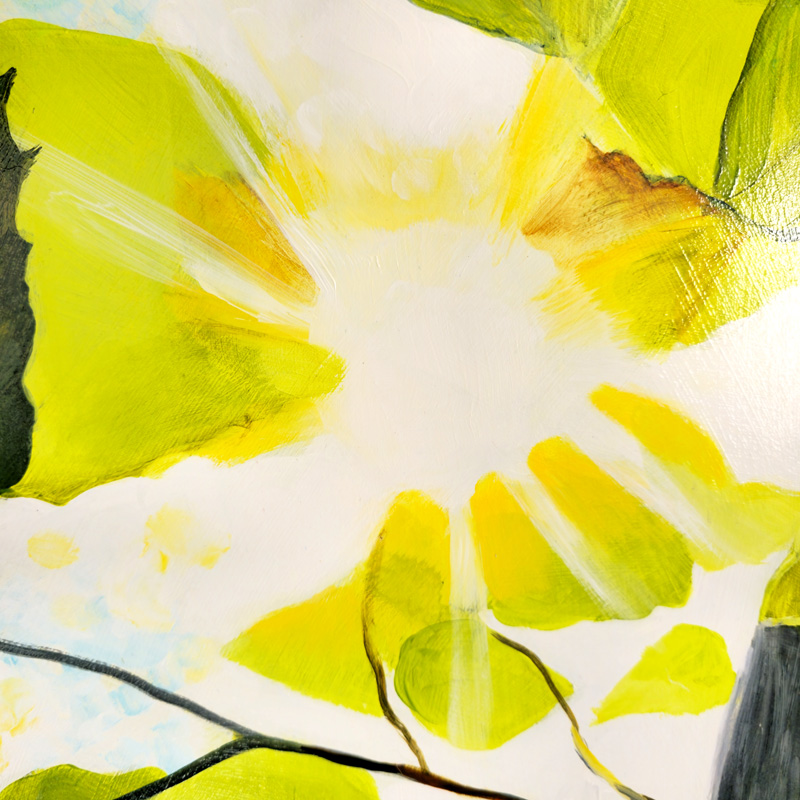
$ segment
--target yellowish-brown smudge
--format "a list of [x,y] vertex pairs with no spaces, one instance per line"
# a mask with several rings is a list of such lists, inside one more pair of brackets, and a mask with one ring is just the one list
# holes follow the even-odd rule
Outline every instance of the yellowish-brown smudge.
[[318,288],[278,227],[272,214],[256,194],[241,177],[231,176],[226,179],[212,175],[177,175],[176,177],[176,192],[175,207],[180,214],[238,252],[252,263],[254,270],[253,278],[257,280],[259,269],[276,279],[293,300],[305,303],[314,302]]

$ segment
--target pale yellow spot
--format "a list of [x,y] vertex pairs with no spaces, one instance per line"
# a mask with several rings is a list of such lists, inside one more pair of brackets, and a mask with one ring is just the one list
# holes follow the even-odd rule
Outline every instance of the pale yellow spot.
[[36,720],[33,715],[34,705],[30,690],[26,683],[20,678],[9,678],[0,682],[0,731],[15,736],[25,731]]
[[81,630],[87,630],[101,621],[102,617],[98,610],[79,595],[63,595],[53,601],[51,612],[53,617],[60,623],[70,628]]
[[75,545],[73,539],[62,534],[54,532],[47,532],[31,537],[28,541],[28,556],[38,564],[48,569],[59,569],[74,563],[78,558],[79,550]]
[[197,522],[191,515],[184,511],[165,505],[160,511],[150,517],[146,524],[148,531],[144,538],[143,555],[153,551],[155,569],[163,574],[171,564],[180,564],[184,566],[200,566],[207,569],[213,568],[223,554],[229,550],[229,536],[224,541],[217,537],[211,537]]

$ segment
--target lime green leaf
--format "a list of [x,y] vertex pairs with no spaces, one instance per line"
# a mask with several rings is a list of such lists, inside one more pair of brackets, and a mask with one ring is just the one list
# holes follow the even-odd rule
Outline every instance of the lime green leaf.
[[598,45],[611,28],[624,4],[624,0],[541,0],[537,2],[515,2],[511,0],[411,0],[417,5],[440,14],[445,15],[490,34],[514,40],[544,54],[558,56],[578,56]]
[[[36,410],[30,466],[13,492],[62,503],[90,486],[121,477],[156,472],[188,454],[206,455],[221,461],[237,461],[294,439],[314,428],[314,399],[334,389],[341,377],[343,364],[323,349],[309,345],[302,310],[309,299],[309,278],[258,196],[239,170],[241,159],[229,141],[246,141],[268,168],[269,155],[251,130],[249,113],[218,81],[190,59],[139,42],[23,21],[0,24],[0,61],[18,68],[17,85],[7,108],[16,139],[42,146],[40,157],[23,187],[18,215],[18,227],[33,245],[27,275],[37,327],[24,385]],[[257,224],[264,232],[264,244],[254,247],[248,231]]]
[[158,795],[165,800],[287,800],[378,800],[378,793],[373,778],[366,772],[341,766],[316,758],[266,750],[250,750],[207,769]]
[[389,510],[370,559],[358,567],[342,584],[330,587],[309,600],[266,616],[223,648],[223,656],[262,675],[285,684],[302,693],[366,713],[381,715],[374,674],[365,649],[364,626],[365,599],[371,642],[379,657],[393,669],[397,661],[402,643],[408,636],[449,615],[450,551],[447,513],[420,492],[406,492],[397,497]]
[[327,589],[304,603],[280,610],[264,618],[223,648],[224,656],[264,676],[283,683],[309,696],[336,703],[361,712],[381,715],[374,675],[364,648],[361,614],[363,583],[360,577],[353,577],[348,583]]
[[71,765],[61,765],[35,772],[16,781],[0,792],[0,800],[112,800],[135,789],[164,777],[165,773],[157,768],[147,768],[121,774],[100,774],[84,770]]
[[607,45],[591,69],[603,95],[622,125],[648,155],[659,174],[685,177],[695,186],[708,193],[712,188],[722,125],[729,99],[736,86],[765,1],[729,0],[629,0]]
[[719,634],[704,627],[684,624],[675,627],[654,645],[646,649],[637,665],[615,686],[596,711],[596,722],[601,723],[627,714],[664,713],[673,715],[697,714],[727,702],[734,686],[735,676],[724,640]]
[[800,195],[797,191],[797,182],[800,175],[800,15],[800,5],[789,0],[779,0],[771,3],[760,21],[741,78],[728,108],[719,156],[719,172],[715,188],[719,196],[730,199],[737,209],[750,218],[774,228],[785,228],[796,223],[800,217]]
[[[524,655],[496,640],[482,623],[473,619],[459,619],[436,624],[409,638],[402,647],[395,677],[395,690],[418,720],[430,730],[462,748],[478,750],[498,747],[542,719],[555,706],[556,701],[539,672]],[[570,683],[560,675],[551,673],[561,694],[567,696],[573,691]]]

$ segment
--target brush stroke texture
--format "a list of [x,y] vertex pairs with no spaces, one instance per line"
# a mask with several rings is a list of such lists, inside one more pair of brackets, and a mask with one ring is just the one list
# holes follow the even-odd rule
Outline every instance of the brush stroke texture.
[[745,672],[731,705],[732,711],[723,748],[723,760],[715,796],[716,800],[793,800],[800,795],[800,654],[800,629],[794,626],[775,626],[759,625],[754,637]]
[[19,480],[27,468],[30,458],[34,410],[23,385],[23,375],[32,350],[35,325],[26,279],[26,264],[31,245],[19,235],[16,225],[16,214],[21,185],[32,165],[38,150],[21,151],[12,139],[7,116],[7,105],[17,70],[10,68],[0,79],[0,491],[7,489]]

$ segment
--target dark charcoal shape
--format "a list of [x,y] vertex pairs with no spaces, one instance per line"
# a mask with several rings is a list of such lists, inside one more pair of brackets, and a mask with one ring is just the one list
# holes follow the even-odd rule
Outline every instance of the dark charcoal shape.
[[769,626],[759,625],[753,639],[746,669],[732,701],[727,736],[723,749],[723,761],[716,794],[716,800],[798,800],[800,796],[800,629],[794,626]]
[[23,376],[32,349],[35,325],[25,278],[27,257],[31,247],[18,233],[15,218],[21,184],[32,164],[37,150],[23,152],[19,150],[10,133],[6,108],[16,71],[11,69],[0,77],[0,492],[8,489],[22,478],[30,460],[32,431],[34,422],[34,409],[23,387]]

